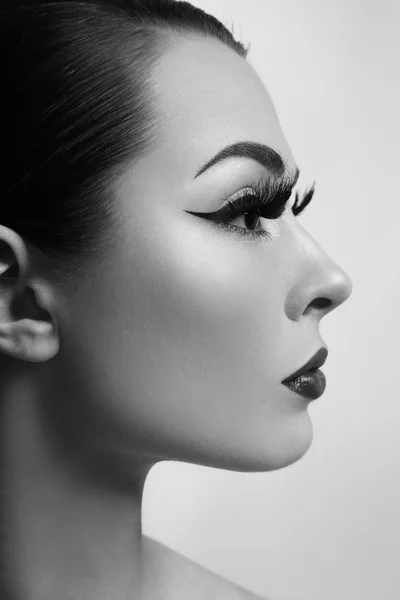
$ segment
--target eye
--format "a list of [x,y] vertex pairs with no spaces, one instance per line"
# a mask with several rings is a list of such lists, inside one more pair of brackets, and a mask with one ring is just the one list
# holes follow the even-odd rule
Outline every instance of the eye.
[[239,219],[243,218],[246,230],[247,228],[253,231],[261,228],[260,211],[257,207],[253,209],[246,211],[248,212],[244,212],[237,218]]
[[[250,188],[242,188],[234,200],[228,200],[227,204],[230,209],[230,217],[229,221],[224,221],[225,226],[229,229],[231,228],[237,231],[242,230],[241,235],[248,235],[254,237],[264,237],[271,239],[272,235],[269,231],[263,228],[260,220],[261,216],[269,217],[265,212],[266,206],[262,203],[262,198],[257,190]],[[236,220],[242,220],[244,227],[236,225],[232,222]]]
[[[250,186],[243,188],[231,197],[227,199],[219,210],[211,213],[201,213],[190,211],[186,212],[212,221],[219,228],[250,239],[263,238],[267,240],[274,238],[273,234],[261,226],[260,217],[270,220],[278,219],[284,212],[293,190],[293,182],[289,177],[278,181],[259,181]],[[301,197],[296,191],[296,198],[291,210],[295,216],[299,215],[310,202],[314,193],[315,182]],[[239,226],[232,222],[239,217],[243,217],[245,227]]]

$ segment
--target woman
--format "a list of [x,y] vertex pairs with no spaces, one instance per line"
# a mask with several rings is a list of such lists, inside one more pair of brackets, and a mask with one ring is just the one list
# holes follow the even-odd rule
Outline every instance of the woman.
[[[4,159],[0,230],[0,326],[2,597],[23,600],[127,600],[255,598],[252,594],[141,533],[141,506],[144,484],[151,467],[166,459],[244,472],[276,471],[302,458],[312,442],[312,427],[306,407],[324,391],[324,375],[315,369],[326,359],[327,349],[318,331],[321,318],[349,298],[352,283],[295,218],[312,198],[313,186],[302,198],[293,191],[299,172],[267,91],[246,59],[247,51],[218,20],[186,2],[170,0],[1,0],[2,72],[8,74],[2,97]],[[316,354],[304,377],[294,374]]]

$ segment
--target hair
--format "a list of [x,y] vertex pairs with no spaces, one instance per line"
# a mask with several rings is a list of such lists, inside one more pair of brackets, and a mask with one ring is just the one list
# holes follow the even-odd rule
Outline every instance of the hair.
[[37,248],[50,260],[57,272],[69,277],[76,274],[90,259],[103,253],[112,234],[117,208],[113,192],[116,181],[125,168],[150,150],[159,130],[156,93],[150,77],[152,67],[179,34],[217,39],[246,60],[248,51],[218,19],[185,1],[167,0],[0,0],[0,66],[5,82],[0,98],[0,110],[3,120],[1,143],[3,149],[0,223],[12,229]]

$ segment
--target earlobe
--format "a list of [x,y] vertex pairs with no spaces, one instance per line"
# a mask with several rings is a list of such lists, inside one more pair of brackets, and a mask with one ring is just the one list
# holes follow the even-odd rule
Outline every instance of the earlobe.
[[37,321],[30,319],[22,319],[6,323],[0,323],[0,351],[5,353],[12,357],[30,362],[44,362],[54,357],[57,353],[59,349],[59,337],[53,322]]
[[32,362],[44,362],[54,357],[59,349],[59,334],[56,322],[53,318],[53,299],[51,290],[47,284],[29,277],[30,263],[28,249],[21,237],[15,232],[0,225],[0,352],[21,360]]

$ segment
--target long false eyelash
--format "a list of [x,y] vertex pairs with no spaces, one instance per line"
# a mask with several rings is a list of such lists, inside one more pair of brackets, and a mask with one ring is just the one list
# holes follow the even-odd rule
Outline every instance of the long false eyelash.
[[[272,220],[281,217],[293,192],[293,180],[289,173],[279,180],[256,180],[250,185],[243,189],[243,193],[232,200],[226,198],[220,210],[209,213],[186,211],[191,214],[213,221],[221,228],[232,231],[243,236],[249,236],[254,238],[261,237],[272,239],[274,235],[262,228],[252,230],[237,226],[231,223],[235,218],[258,210],[259,216]],[[315,186],[315,181],[310,188],[300,197],[300,193],[296,191],[295,202],[292,207],[292,211],[295,216],[301,213],[310,202],[314,194]],[[246,188],[251,189],[252,193],[247,192]]]
[[303,212],[306,207],[310,202],[314,195],[315,189],[315,181],[303,194],[299,203],[300,194],[297,190],[295,197],[295,202],[292,207],[292,211],[295,216]]
[[[260,216],[272,220],[280,218],[284,212],[288,201],[292,195],[293,189],[293,183],[291,177],[288,175],[278,181],[262,180],[255,181],[248,187],[254,190],[254,194],[243,193],[243,195],[232,201],[227,200],[227,204],[236,216],[242,215],[244,209],[255,210],[260,208]],[[296,216],[303,212],[307,205],[310,203],[315,191],[315,181],[301,196],[297,190],[295,197],[295,201],[292,207],[292,213]]]

